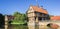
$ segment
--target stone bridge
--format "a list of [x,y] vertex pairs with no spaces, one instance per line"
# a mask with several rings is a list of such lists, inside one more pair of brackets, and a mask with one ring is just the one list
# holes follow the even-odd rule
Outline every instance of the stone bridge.
[[60,21],[39,21],[39,25],[47,25],[48,23],[52,23],[56,24],[60,26]]
[[[47,28],[46,29],[49,27],[45,26],[50,23],[52,23],[56,24],[60,26],[60,21],[39,21],[38,26],[39,29],[45,28],[43,29]],[[28,23],[28,25],[29,29],[36,29],[35,23],[33,21],[32,23]],[[60,27],[58,28],[60,29]]]

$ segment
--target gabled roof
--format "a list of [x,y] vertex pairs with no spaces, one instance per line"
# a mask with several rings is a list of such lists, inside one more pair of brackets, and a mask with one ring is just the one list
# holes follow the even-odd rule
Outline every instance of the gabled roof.
[[7,15],[7,16],[9,20],[14,19],[14,16],[11,15]]
[[53,16],[52,15],[51,20],[60,20],[60,16]]
[[47,10],[46,10],[41,7],[35,6],[30,6],[32,7],[34,11],[39,12],[46,14],[48,14]]

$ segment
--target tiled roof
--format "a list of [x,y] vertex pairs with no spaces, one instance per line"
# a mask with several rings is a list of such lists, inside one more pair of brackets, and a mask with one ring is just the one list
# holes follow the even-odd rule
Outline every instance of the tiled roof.
[[14,19],[14,16],[10,15],[7,15],[8,19],[11,20],[9,19]]
[[60,16],[53,16],[52,15],[51,20],[60,20]]
[[33,10],[39,12],[43,13],[48,14],[47,10],[45,10],[41,7],[36,6],[32,6]]

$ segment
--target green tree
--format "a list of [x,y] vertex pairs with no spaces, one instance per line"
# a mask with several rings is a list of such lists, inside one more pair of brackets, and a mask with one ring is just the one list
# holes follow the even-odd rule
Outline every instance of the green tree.
[[0,27],[3,27],[4,23],[4,17],[1,13],[0,15]]
[[18,12],[16,12],[12,15],[15,17],[13,21],[13,24],[22,24],[26,23],[26,15]]

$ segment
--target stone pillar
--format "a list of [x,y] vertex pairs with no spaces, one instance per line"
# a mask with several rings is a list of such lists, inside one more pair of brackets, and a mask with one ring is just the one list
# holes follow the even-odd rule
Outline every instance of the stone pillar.
[[36,22],[38,22],[38,17],[36,17]]
[[9,17],[5,16],[5,29],[8,29],[8,18]]
[[48,20],[46,18],[45,16],[45,20]]
[[44,21],[44,18],[42,18],[42,21]]
[[43,19],[44,15],[43,13],[42,16],[42,22],[44,19],[44,17]]
[[38,17],[36,17],[35,28],[35,29],[39,29],[39,21]]
[[29,17],[28,28],[29,29],[35,29],[35,19],[36,18],[32,17],[30,19]]

